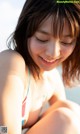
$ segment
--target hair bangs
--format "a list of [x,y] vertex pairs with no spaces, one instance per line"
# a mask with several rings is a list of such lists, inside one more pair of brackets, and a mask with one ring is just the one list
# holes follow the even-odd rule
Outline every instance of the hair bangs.
[[53,21],[52,19],[53,25],[53,35],[56,39],[56,37],[60,37],[60,39],[63,35],[63,30],[65,25],[65,21],[67,21],[70,31],[71,38],[72,36],[74,38],[75,36],[75,38],[78,37],[80,30],[80,28],[78,20],[75,18],[73,13],[72,13],[67,9],[63,8],[63,12],[61,8],[62,7],[57,7],[53,15]]
[[72,37],[75,37],[76,38],[79,34],[80,27],[78,22],[74,16],[70,11],[65,9],[66,17],[67,20],[69,25],[70,31],[72,33],[70,33]]
[[57,10],[56,14],[53,15],[53,21],[52,19],[53,23],[53,35],[56,39],[56,37],[60,37],[60,39],[63,35],[64,21],[64,19],[62,17],[61,15],[60,17],[59,10]]

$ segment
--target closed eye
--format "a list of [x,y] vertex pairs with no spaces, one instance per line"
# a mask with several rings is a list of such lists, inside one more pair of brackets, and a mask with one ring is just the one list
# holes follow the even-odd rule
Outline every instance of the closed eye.
[[68,45],[72,45],[73,43],[73,41],[69,43],[64,42],[60,42],[61,44],[67,46]]
[[43,40],[36,37],[36,39],[40,42],[45,43],[49,40]]

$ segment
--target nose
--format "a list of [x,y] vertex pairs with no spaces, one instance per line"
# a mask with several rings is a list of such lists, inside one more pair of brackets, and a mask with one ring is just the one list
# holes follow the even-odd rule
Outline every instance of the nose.
[[58,42],[52,43],[54,42],[50,43],[47,45],[46,54],[47,59],[58,59],[56,58],[60,57],[60,44]]

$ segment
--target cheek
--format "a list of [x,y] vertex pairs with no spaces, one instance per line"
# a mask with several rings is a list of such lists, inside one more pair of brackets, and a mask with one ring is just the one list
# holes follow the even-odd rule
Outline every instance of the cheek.
[[61,52],[64,57],[66,58],[71,55],[75,47],[76,46],[70,46],[68,47],[64,47]]
[[33,39],[31,38],[29,39],[28,40],[28,50],[30,54],[31,56],[32,54],[37,52],[37,45]]
[[30,54],[37,54],[43,51],[44,47],[36,41],[34,40],[36,39],[32,38],[28,40],[28,50]]

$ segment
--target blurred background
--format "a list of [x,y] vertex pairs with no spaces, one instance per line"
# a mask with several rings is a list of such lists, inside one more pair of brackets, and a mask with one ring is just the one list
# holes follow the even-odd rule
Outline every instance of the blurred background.
[[[6,42],[7,39],[14,30],[17,23],[18,18],[22,8],[25,1],[26,0],[17,0],[19,1],[13,0],[0,0],[0,52],[6,49],[7,49]],[[80,104],[80,85],[77,86],[76,84],[76,87],[72,88],[68,89],[70,88],[65,88],[67,98],[79,104]],[[58,67],[59,72],[61,73],[61,67]]]

